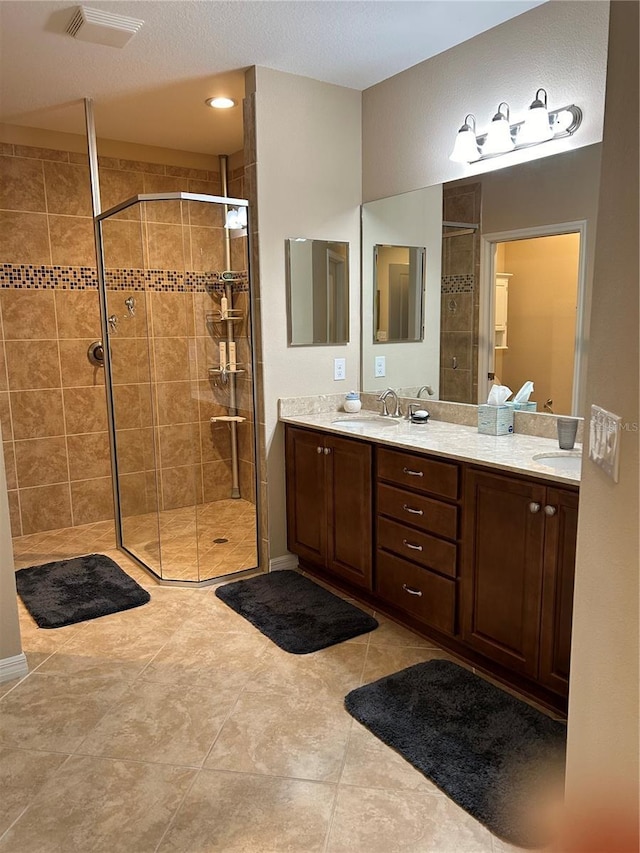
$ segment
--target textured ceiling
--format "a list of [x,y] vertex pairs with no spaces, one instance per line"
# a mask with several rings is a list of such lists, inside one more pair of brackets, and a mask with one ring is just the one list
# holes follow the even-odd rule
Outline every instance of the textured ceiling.
[[244,88],[244,69],[254,64],[362,90],[540,4],[542,0],[364,0],[274,0],[218,2],[214,0],[88,0],[87,6],[145,20],[141,31],[122,49],[90,44],[66,36],[65,29],[78,4],[45,0],[18,2],[3,0],[0,4],[0,117],[4,122],[78,133],[83,129],[79,99],[90,96],[95,102],[98,134],[102,137],[207,153],[231,153],[242,146],[241,106],[224,113],[205,108],[204,98],[223,92],[241,101]]

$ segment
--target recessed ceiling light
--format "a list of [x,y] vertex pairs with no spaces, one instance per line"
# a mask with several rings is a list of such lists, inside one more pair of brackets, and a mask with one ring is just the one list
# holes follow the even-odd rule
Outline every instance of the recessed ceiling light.
[[228,109],[233,107],[236,105],[236,101],[230,98],[226,97],[214,97],[206,100],[205,103],[209,106],[213,108],[220,109]]

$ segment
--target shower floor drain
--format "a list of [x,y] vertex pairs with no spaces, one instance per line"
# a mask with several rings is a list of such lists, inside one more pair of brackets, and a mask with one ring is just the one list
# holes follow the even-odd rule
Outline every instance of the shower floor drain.
[[214,543],[217,544],[227,543],[229,539],[222,537],[218,537],[213,540]]

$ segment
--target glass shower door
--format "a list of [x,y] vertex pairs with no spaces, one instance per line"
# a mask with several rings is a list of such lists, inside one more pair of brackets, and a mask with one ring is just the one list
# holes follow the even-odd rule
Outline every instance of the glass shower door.
[[[113,413],[123,546],[165,581],[196,583],[258,566],[254,400],[246,232],[231,238],[224,227],[224,204],[180,197],[142,198],[124,210],[103,219],[103,235],[111,362]],[[119,255],[111,243],[118,243],[126,229],[129,254]]]

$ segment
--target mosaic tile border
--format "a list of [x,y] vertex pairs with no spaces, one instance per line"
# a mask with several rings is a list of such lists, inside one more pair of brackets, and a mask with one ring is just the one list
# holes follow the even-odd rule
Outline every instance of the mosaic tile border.
[[453,275],[442,276],[441,283],[441,293],[468,293],[473,292],[475,285],[475,275],[471,274]]
[[[230,283],[234,292],[248,291],[249,287],[248,275],[247,271],[233,272],[233,280],[229,281],[224,272],[187,272],[167,270],[113,269],[105,272],[107,289],[112,290],[122,290],[172,292],[197,292],[218,291],[222,293],[226,284]],[[95,268],[51,265],[4,264],[0,266],[0,289],[67,290],[84,290],[97,289],[97,273]]]

